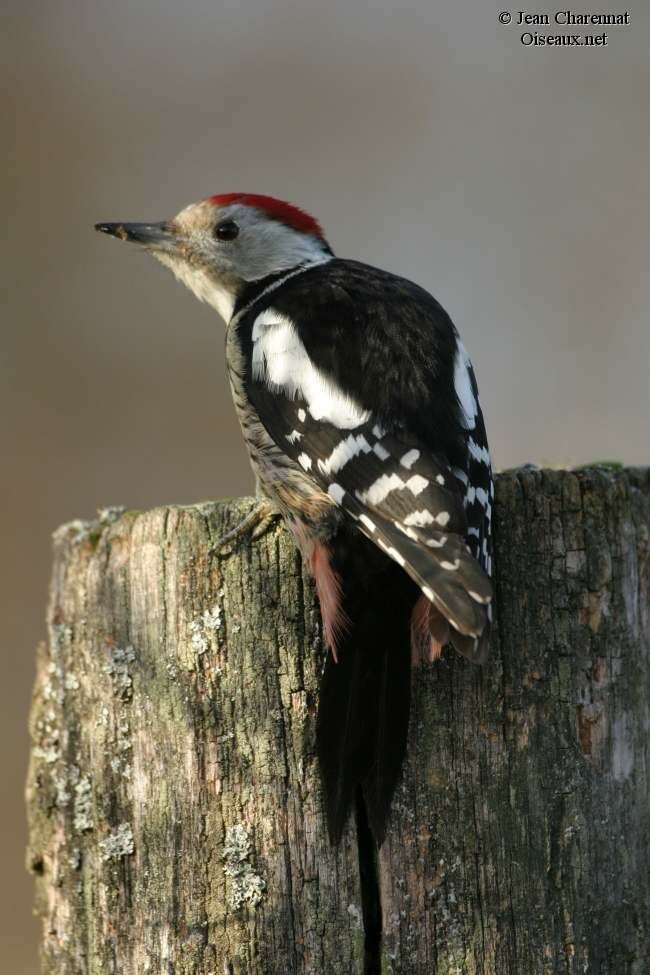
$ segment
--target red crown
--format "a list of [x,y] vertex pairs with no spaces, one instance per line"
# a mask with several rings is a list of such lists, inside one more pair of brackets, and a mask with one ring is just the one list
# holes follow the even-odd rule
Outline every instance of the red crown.
[[254,207],[265,213],[270,218],[282,222],[293,229],[303,233],[312,234],[324,239],[322,228],[316,219],[296,206],[270,196],[246,193],[228,193],[209,197],[210,202],[218,206],[224,206],[234,203],[239,203]]

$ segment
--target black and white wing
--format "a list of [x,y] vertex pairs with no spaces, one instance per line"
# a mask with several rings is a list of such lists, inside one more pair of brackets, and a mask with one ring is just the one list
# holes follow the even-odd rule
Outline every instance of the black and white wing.
[[489,627],[488,616],[491,589],[482,542],[489,537],[489,521],[477,515],[486,489],[472,483],[475,461],[483,464],[484,434],[473,374],[452,324],[434,299],[411,283],[353,262],[333,261],[321,269],[304,273],[271,296],[271,304],[255,310],[239,324],[248,362],[247,395],[270,438],[323,491],[353,518],[360,529],[404,569],[457,632],[477,642]]
[[484,421],[479,403],[478,390],[473,368],[462,341],[457,335],[457,349],[454,367],[454,385],[461,407],[460,421],[463,433],[452,472],[460,485],[467,522],[467,540],[471,551],[488,576],[492,576],[492,507],[494,500],[494,487],[489,450]]

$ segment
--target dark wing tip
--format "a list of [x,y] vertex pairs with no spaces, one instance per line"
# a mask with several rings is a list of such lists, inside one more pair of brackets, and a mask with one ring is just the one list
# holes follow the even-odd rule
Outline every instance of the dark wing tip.
[[452,627],[450,627],[450,641],[456,650],[460,654],[472,663],[480,665],[486,662],[489,651],[489,645],[490,625],[488,623],[480,636],[476,638],[469,636],[460,633]]

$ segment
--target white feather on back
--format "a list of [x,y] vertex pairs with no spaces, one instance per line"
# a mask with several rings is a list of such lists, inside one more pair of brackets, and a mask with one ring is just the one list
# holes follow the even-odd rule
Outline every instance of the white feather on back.
[[469,370],[470,362],[467,352],[461,340],[457,337],[457,346],[454,370],[454,385],[458,399],[462,408],[462,422],[464,427],[469,430],[474,428],[478,411],[478,405],[473,392]]
[[263,382],[275,392],[281,391],[289,398],[301,397],[307,402],[309,412],[314,419],[330,422],[340,429],[352,429],[367,421],[370,416],[370,411],[365,410],[318,369],[310,358],[291,320],[272,309],[266,309],[256,319],[252,329],[253,349],[252,366],[254,379]]

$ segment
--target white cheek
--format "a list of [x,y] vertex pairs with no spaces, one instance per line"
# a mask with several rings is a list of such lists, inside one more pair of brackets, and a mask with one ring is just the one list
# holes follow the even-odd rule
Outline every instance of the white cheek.
[[330,422],[340,429],[352,429],[367,421],[371,413],[364,410],[338,386],[319,371],[310,358],[291,321],[270,308],[258,315],[253,327],[253,375],[255,379],[266,383],[271,389],[282,392],[290,398],[297,396],[305,399],[309,412],[314,419]]
[[190,266],[184,261],[162,252],[154,252],[154,255],[160,263],[171,269],[177,279],[187,286],[199,300],[208,304],[216,310],[226,323],[231,319],[235,302],[235,295],[222,285],[215,282],[204,270]]

